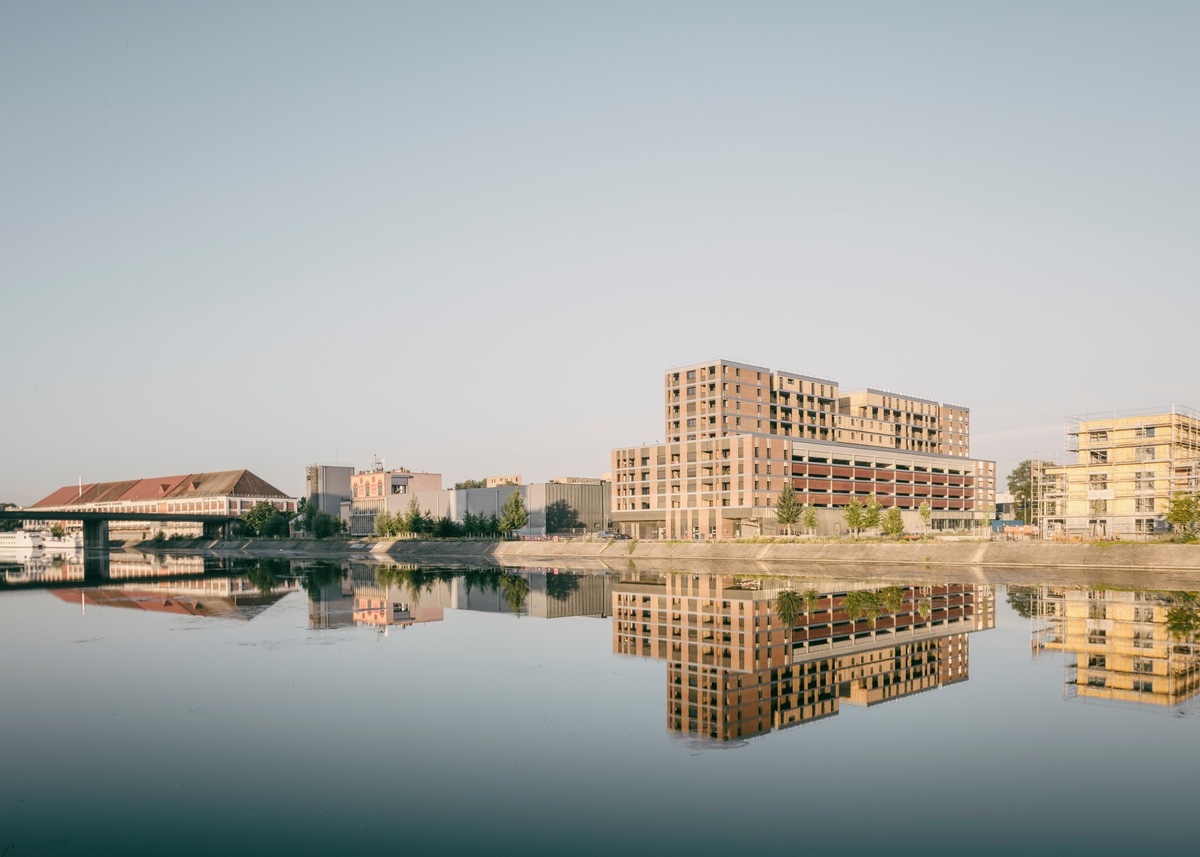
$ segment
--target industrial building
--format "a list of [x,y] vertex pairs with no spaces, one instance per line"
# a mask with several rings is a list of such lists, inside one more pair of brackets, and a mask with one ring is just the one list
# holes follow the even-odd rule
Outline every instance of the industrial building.
[[375,533],[375,520],[380,513],[385,512],[391,515],[403,513],[417,492],[438,492],[442,486],[442,475],[437,473],[416,472],[403,468],[387,470],[377,461],[374,469],[353,474],[350,478],[350,500],[348,516],[349,533],[357,535],[369,535]]
[[341,516],[343,503],[348,503],[351,498],[351,480],[355,470],[350,466],[312,464],[305,468],[305,497],[316,500],[318,511],[337,517]]
[[608,482],[598,479],[564,477],[547,482],[480,488],[419,491],[414,494],[423,513],[434,518],[446,517],[462,523],[466,514],[501,516],[504,505],[515,490],[519,494],[529,515],[529,522],[519,533],[525,536],[547,536],[547,508],[556,503],[564,504],[577,514],[581,530],[594,532],[607,526],[609,520],[611,491]]
[[[40,511],[94,511],[132,514],[141,513],[164,514],[176,513],[242,516],[260,502],[267,502],[283,513],[296,513],[297,501],[249,471],[243,469],[226,471],[146,478],[114,482],[84,483],[64,486],[28,507]],[[184,523],[147,523],[126,521],[111,523],[112,530],[163,530],[168,533],[192,534],[199,531],[199,525]]]

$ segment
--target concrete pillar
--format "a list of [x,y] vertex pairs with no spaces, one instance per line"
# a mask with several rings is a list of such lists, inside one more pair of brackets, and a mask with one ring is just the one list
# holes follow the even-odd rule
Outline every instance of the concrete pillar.
[[84,576],[86,581],[92,582],[107,581],[110,576],[110,556],[109,551],[85,550],[83,555],[84,565]]
[[108,550],[109,527],[108,522],[104,520],[88,520],[83,522],[84,550]]

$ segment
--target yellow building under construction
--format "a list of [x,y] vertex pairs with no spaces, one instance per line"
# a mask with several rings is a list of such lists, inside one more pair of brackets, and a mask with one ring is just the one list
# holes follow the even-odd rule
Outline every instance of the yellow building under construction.
[[1169,531],[1166,515],[1172,494],[1200,491],[1200,412],[1180,406],[1069,418],[1067,426],[1067,452],[1069,463],[1058,465],[1046,462],[1035,463],[1033,477],[1038,519],[1044,538],[1144,538]]

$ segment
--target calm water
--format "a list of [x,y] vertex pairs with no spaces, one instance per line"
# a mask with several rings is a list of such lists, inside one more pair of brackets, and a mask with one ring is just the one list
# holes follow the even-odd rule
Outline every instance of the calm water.
[[[352,564],[115,560],[100,570],[68,563],[0,563],[0,724],[4,740],[0,781],[0,854],[313,854],[434,848],[477,854],[706,854],[854,852],[1008,854],[1066,848],[1094,854],[1131,854],[1162,847],[1193,854],[1200,740],[1194,595],[1065,586],[1010,587],[929,577],[866,582],[702,575],[591,574],[541,569],[446,570]],[[781,589],[796,591],[790,623],[780,620]]]

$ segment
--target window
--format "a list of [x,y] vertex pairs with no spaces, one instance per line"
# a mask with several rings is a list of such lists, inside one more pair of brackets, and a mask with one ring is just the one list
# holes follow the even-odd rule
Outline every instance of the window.
[[1090,463],[1107,463],[1107,450],[1091,450],[1089,454],[1090,459]]
[[1134,483],[1134,489],[1137,491],[1153,491],[1155,488],[1154,471],[1150,470],[1148,471],[1139,471],[1135,472]]
[[1107,473],[1095,473],[1093,474],[1089,474],[1089,489],[1096,490],[1104,490],[1108,488]]
[[1152,426],[1140,427],[1135,430],[1135,438],[1151,438],[1155,437],[1156,427]]
[[1151,497],[1137,497],[1135,500],[1135,512],[1145,513],[1146,512],[1155,512],[1155,498]]

